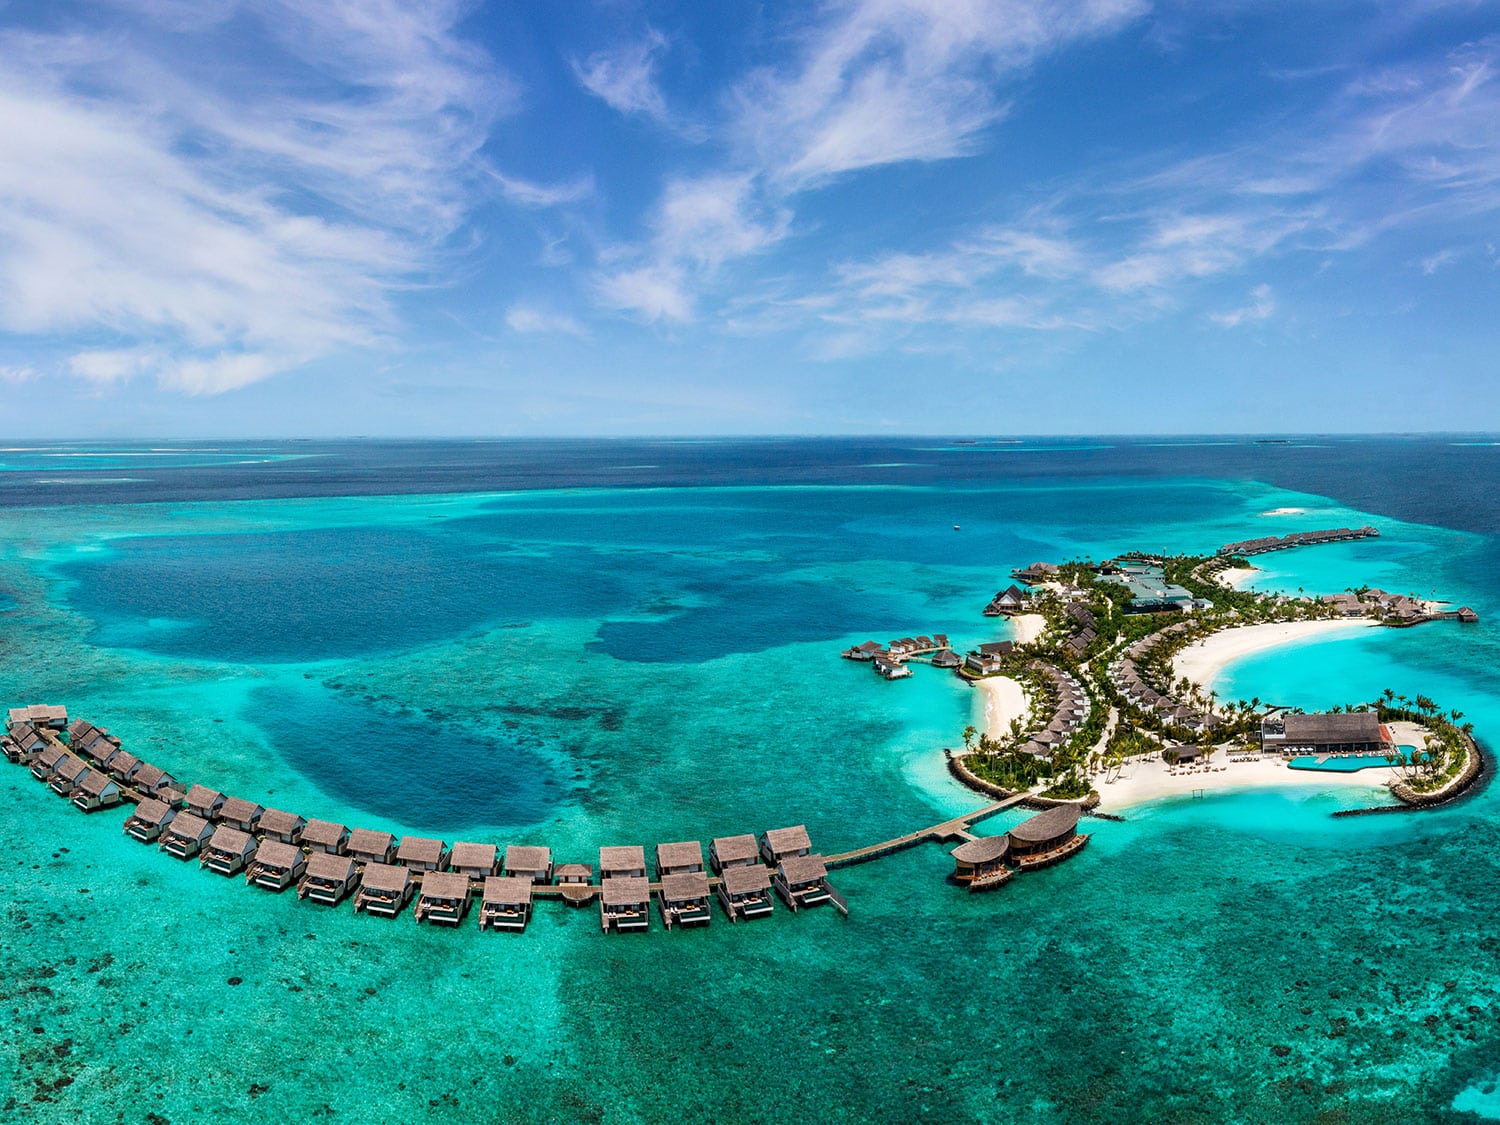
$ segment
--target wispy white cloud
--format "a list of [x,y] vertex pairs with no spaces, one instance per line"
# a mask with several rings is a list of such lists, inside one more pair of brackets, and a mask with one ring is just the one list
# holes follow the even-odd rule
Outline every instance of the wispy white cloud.
[[524,334],[563,334],[581,337],[587,334],[585,329],[573,316],[549,311],[525,304],[516,304],[506,311],[505,322],[512,331]]
[[588,176],[556,184],[542,184],[507,175],[491,168],[488,173],[507,199],[522,206],[533,208],[548,208],[577,202],[589,198],[595,191],[594,179]]
[[38,377],[38,372],[33,366],[17,364],[0,364],[0,382],[15,385],[30,382]]
[[668,118],[667,105],[655,77],[658,59],[666,51],[667,41],[659,32],[649,29],[641,39],[590,55],[586,60],[572,62],[574,73],[582,86],[617,111],[626,115],[639,115],[664,123]]
[[1276,312],[1276,304],[1269,284],[1259,284],[1251,290],[1249,303],[1238,308],[1225,312],[1208,314],[1210,320],[1226,328],[1232,328],[1248,322],[1262,321],[1271,317]]

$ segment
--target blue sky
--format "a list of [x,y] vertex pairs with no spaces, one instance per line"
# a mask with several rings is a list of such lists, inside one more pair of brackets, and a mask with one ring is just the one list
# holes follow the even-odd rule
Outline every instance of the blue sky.
[[830,4],[400,3],[395,0],[0,0],[0,406],[12,436],[427,434],[1264,432],[1500,429],[1500,4],[1477,2],[1165,2],[1161,0],[855,0]]

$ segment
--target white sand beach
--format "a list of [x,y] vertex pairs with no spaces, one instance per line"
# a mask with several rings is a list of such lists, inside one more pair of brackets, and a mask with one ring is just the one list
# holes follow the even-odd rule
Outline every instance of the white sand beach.
[[1021,614],[1010,619],[1015,631],[1014,642],[1019,645],[1028,644],[1036,640],[1046,626],[1046,618],[1040,614]]
[[1209,793],[1261,788],[1300,788],[1325,792],[1331,789],[1361,788],[1368,789],[1372,805],[1390,802],[1386,789],[1395,772],[1391,768],[1377,767],[1348,773],[1292,770],[1281,758],[1269,757],[1245,761],[1230,761],[1231,755],[1220,749],[1208,767],[1173,769],[1157,756],[1131,759],[1111,781],[1101,774],[1091,780],[1101,797],[1100,810],[1114,812],[1123,808],[1173,796],[1188,796],[1199,790]]
[[1009,737],[1011,722],[1018,717],[1024,721],[1029,711],[1029,704],[1023,686],[1016,680],[1000,676],[994,676],[974,681],[982,695],[984,711],[983,731],[992,738]]
[[1216,582],[1231,589],[1241,589],[1258,572],[1252,567],[1236,567],[1223,570],[1216,573],[1213,577]]
[[1204,640],[1186,647],[1173,658],[1173,677],[1186,677],[1207,688],[1228,664],[1261,651],[1291,642],[1336,635],[1375,626],[1376,622],[1366,619],[1338,619],[1273,623],[1245,626],[1216,633]]

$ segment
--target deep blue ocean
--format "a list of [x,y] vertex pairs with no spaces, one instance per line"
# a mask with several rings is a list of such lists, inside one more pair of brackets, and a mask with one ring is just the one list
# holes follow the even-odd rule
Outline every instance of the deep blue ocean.
[[[828,853],[896,835],[982,803],[947,777],[941,752],[977,714],[974,692],[932,668],[892,685],[837,656],[851,642],[942,630],[962,647],[1006,634],[979,611],[1018,565],[1139,549],[1202,552],[1248,536],[1371,522],[1381,537],[1264,557],[1256,588],[1330,593],[1363,583],[1474,606],[1482,623],[1371,631],[1241,660],[1215,682],[1222,694],[1314,707],[1371,699],[1388,685],[1462,710],[1486,745],[1500,744],[1500,442],[1459,438],[909,439],[8,443],[0,455],[0,683],[6,703],[63,702],[179,776],[307,815],[447,839],[551,844],[559,860],[595,861],[599,845],[699,839],[802,822]],[[1319,786],[1141,805],[1119,823],[1093,821],[1091,846],[1071,863],[978,897],[944,883],[952,861],[931,845],[837,875],[852,914],[780,912],[767,923],[604,939],[593,915],[545,903],[525,936],[443,931],[317,908],[202,873],[124,839],[114,812],[84,817],[9,766],[0,780],[9,825],[0,963],[9,1083],[0,1118],[19,1121],[252,1119],[662,1121],[684,1113],[719,1121],[1460,1121],[1499,1116],[1497,798],[1488,790],[1437,813],[1334,819],[1329,813],[1379,796]]]

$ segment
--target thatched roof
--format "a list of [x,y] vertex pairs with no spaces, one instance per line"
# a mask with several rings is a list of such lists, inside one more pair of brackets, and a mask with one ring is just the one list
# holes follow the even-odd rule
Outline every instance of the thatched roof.
[[770,871],[763,864],[747,864],[724,868],[721,876],[726,891],[732,895],[760,892],[767,890],[770,886]]
[[428,872],[423,877],[421,888],[421,896],[425,899],[459,900],[469,897],[469,877],[463,874],[452,872]]
[[662,877],[661,890],[663,898],[669,902],[706,898],[709,894],[709,881],[706,873],[699,871],[669,874]]
[[219,813],[220,819],[242,822],[247,822],[253,820],[264,812],[263,807],[253,802],[240,798],[232,797],[226,799]]
[[990,863],[1003,857],[1009,852],[1010,841],[1008,836],[995,836],[993,837],[980,837],[962,844],[949,853],[955,860],[970,864]]
[[809,883],[824,878],[827,873],[825,859],[819,855],[809,855],[807,856],[789,856],[781,862],[780,869],[786,881],[791,884]]
[[506,848],[504,866],[507,873],[524,872],[545,872],[551,864],[551,849],[545,846],[511,845]]
[[1331,714],[1288,714],[1283,717],[1286,742],[1294,744],[1304,742],[1313,744],[1324,743],[1377,742],[1382,740],[1378,716],[1372,712]]
[[132,815],[132,819],[144,825],[160,825],[172,810],[168,803],[155,799],[149,799],[139,804]]
[[632,876],[606,877],[602,882],[603,901],[605,905],[643,905],[648,903],[650,898],[649,881],[644,877]]
[[264,833],[273,835],[294,834],[300,831],[306,822],[300,815],[269,807],[263,813],[259,822],[259,830]]
[[301,849],[289,843],[271,840],[262,842],[256,852],[256,863],[263,865],[289,871],[295,867],[302,857]]
[[559,881],[565,878],[582,878],[586,880],[591,879],[594,873],[592,865],[577,863],[568,863],[556,867],[554,872]]
[[242,831],[227,825],[220,825],[214,832],[208,846],[210,849],[233,854],[242,854],[249,850],[253,850],[254,842],[250,836]]
[[343,882],[353,877],[355,868],[354,862],[350,857],[321,852],[313,852],[308,857],[305,875],[309,878],[330,882]]
[[781,855],[811,848],[810,839],[805,825],[797,825],[789,827],[769,830],[764,833],[764,839],[775,854]]
[[447,849],[444,840],[407,836],[402,838],[397,854],[398,861],[404,863],[430,864],[435,865],[440,864]]
[[186,839],[202,839],[203,835],[212,828],[208,821],[192,813],[182,813],[174,818],[166,830],[167,836],[180,837]]
[[506,905],[526,904],[531,902],[533,894],[533,881],[527,876],[492,876],[485,877],[483,887],[482,902]]
[[630,845],[626,846],[602,846],[599,851],[600,869],[603,874],[612,871],[644,871],[646,867],[644,848],[639,845]]
[[749,834],[714,838],[712,842],[713,849],[721,864],[756,859],[759,854],[758,844],[754,836]]
[[86,795],[97,797],[103,797],[107,787],[114,787],[118,790],[116,783],[106,775],[97,771],[90,771],[78,785],[79,790]]
[[411,871],[403,866],[378,862],[372,862],[366,865],[363,875],[363,885],[368,890],[398,893],[403,892],[411,880]]
[[683,867],[695,865],[701,867],[703,862],[702,846],[698,841],[657,844],[656,859],[659,867]]
[[1032,817],[1011,829],[1009,834],[1012,842],[1039,843],[1058,838],[1075,829],[1081,812],[1077,805],[1067,804],[1051,808]]
[[364,854],[384,854],[394,842],[392,834],[382,831],[356,828],[351,832],[348,843],[348,849],[352,852]]
[[199,784],[193,784],[186,794],[186,801],[189,808],[198,808],[209,809],[224,799],[223,794],[218,791]]
[[169,773],[148,763],[144,763],[136,773],[133,782],[139,789],[150,790],[157,788],[163,784],[169,784],[174,780]]
[[318,819],[310,819],[302,830],[301,839],[304,844],[325,847],[335,847],[348,833],[347,827],[341,824]]
[[487,872],[493,869],[498,855],[498,847],[493,844],[466,842],[457,842],[453,845],[448,866],[456,870],[470,868],[481,869]]

